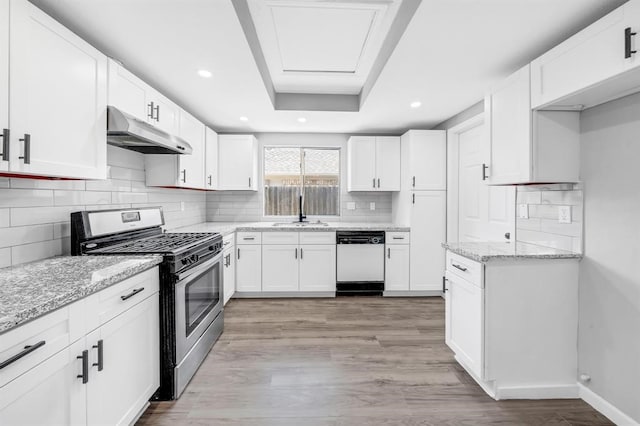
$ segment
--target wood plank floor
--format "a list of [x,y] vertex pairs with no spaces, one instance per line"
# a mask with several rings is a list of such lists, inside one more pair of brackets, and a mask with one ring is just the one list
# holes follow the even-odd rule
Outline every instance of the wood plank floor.
[[232,299],[225,309],[225,331],[180,399],[174,402],[151,403],[138,425],[269,425],[295,426],[398,425],[611,425],[608,420],[581,400],[495,401],[487,396],[465,371],[454,361],[452,353],[444,343],[444,301],[440,298],[339,298],[335,299]]

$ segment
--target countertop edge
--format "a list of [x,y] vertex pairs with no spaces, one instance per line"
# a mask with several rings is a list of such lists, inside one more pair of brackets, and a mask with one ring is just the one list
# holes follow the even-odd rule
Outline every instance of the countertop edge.
[[452,246],[450,243],[441,243],[442,247],[449,251],[456,254],[481,263],[485,263],[497,260],[507,260],[511,261],[524,260],[571,260],[569,259],[582,260],[583,254],[571,252],[566,251],[554,253],[548,253],[532,254],[525,253],[519,254],[499,253],[487,255],[480,254],[470,250]]

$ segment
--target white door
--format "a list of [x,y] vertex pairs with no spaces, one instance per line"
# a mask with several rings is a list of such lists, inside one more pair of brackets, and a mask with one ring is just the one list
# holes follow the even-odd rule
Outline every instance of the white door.
[[414,291],[441,291],[442,273],[445,268],[445,252],[441,245],[446,239],[446,191],[414,191],[412,195],[410,255],[410,289]]
[[2,136],[0,139],[0,171],[7,171],[9,168],[8,145],[10,141],[5,135],[9,129],[9,116],[8,112],[9,104],[9,3],[7,0],[0,2],[0,131]]
[[205,151],[206,155],[205,164],[205,185],[206,189],[218,189],[218,136],[215,131],[207,127],[205,131]]
[[[106,323],[97,330],[87,336],[87,344],[91,351],[91,370],[87,393],[87,416],[89,424],[98,424],[111,425],[130,424],[159,386],[159,295],[154,294]],[[101,340],[103,347],[103,360],[98,359],[98,345]],[[104,369],[99,370],[101,361]]]
[[141,120],[146,121],[150,120],[151,116],[151,105],[147,99],[147,94],[150,90],[149,86],[137,77],[121,66],[114,61],[110,59],[108,63],[108,77],[109,81],[108,94],[108,104],[114,106],[123,111],[128,113]]
[[150,122],[159,128],[172,135],[178,135],[180,131],[180,115],[181,111],[179,107],[167,98],[157,92],[152,91],[149,97],[153,103],[153,117]]
[[[0,425],[71,425],[75,426],[87,424],[86,411],[86,391],[87,385],[77,376],[83,374],[82,360],[78,358],[85,348],[85,340],[82,339],[52,356],[6,385],[0,388]],[[89,382],[94,378],[89,372]]]
[[263,262],[262,271],[262,291],[266,292],[273,291],[298,291],[299,272],[298,267],[299,250],[298,245],[262,245],[262,258]]
[[375,166],[376,166],[376,137],[360,136],[354,136],[349,139],[348,144],[348,191],[375,191],[377,187]]
[[400,137],[376,137],[376,182],[377,190],[384,191],[399,191],[401,179],[400,166]]
[[100,179],[106,178],[106,139],[107,57],[54,20],[28,1],[20,0],[11,0],[10,24],[10,126],[12,134],[11,159],[11,171],[37,175]]
[[387,244],[385,256],[385,291],[408,291],[410,287],[410,244]]
[[446,342],[464,364],[477,378],[482,379],[483,371],[483,359],[484,301],[482,289],[452,274],[447,273],[445,314]]
[[409,149],[410,155],[409,159],[410,167],[411,189],[416,190],[446,190],[446,132],[435,130],[415,130],[409,139],[410,146]]
[[223,252],[223,263],[224,267],[223,272],[224,303],[226,305],[235,292],[235,254],[234,256],[235,246],[231,246]]
[[531,176],[531,124],[532,118],[530,102],[530,77],[529,64],[510,76],[493,89],[485,102],[485,112],[490,128],[490,137],[489,144],[490,148],[488,170],[489,176],[487,182],[491,184],[509,184],[530,182]]
[[256,173],[257,175],[257,144],[255,138],[249,135],[219,135],[218,139],[219,149],[219,190],[257,190]]
[[182,110],[180,113],[180,137],[189,143],[193,150],[192,155],[179,155],[178,158],[180,176],[179,181],[180,185],[188,188],[205,189],[205,158],[206,154],[205,149],[205,125],[192,116]]
[[258,292],[262,291],[262,254],[261,245],[238,245],[236,248],[236,290],[239,292]]
[[323,292],[336,290],[336,244],[329,245],[300,245],[300,251],[299,274],[299,291],[321,291]]

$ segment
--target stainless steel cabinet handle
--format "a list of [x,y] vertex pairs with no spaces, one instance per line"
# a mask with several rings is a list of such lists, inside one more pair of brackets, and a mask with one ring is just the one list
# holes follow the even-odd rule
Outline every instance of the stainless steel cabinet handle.
[[250,176],[248,179],[248,187],[251,188],[252,179]]
[[442,278],[442,292],[445,293],[448,289],[446,287],[446,283],[447,279],[444,275]]
[[0,362],[0,370],[8,366],[22,358],[38,349],[46,344],[46,341],[43,340],[33,345],[29,345],[25,346],[23,350],[17,354],[11,357],[4,361]]
[[156,110],[155,119],[158,123],[160,120],[160,115],[159,113],[160,109],[160,105],[156,105],[158,106],[155,106],[155,112]]
[[255,240],[255,237],[243,237],[243,240],[247,241],[251,241]]
[[631,27],[627,27],[626,29],[625,27],[625,59],[629,58],[634,54],[638,52],[636,50],[632,50],[631,42],[631,38],[637,34],[636,32],[632,32],[632,31]]
[[2,156],[2,160],[5,161],[9,161],[10,155],[9,157],[10,151],[10,130],[5,128],[0,136],[3,140],[2,149],[4,150],[0,154]]
[[376,186],[376,182],[374,177],[373,179],[373,188],[377,187]]
[[391,257],[391,252],[389,247],[387,250],[387,256],[389,260]]
[[187,170],[185,169],[183,169],[181,173],[182,175],[183,173],[183,183],[186,183]]
[[412,194],[412,204],[415,204],[415,194]]
[[303,248],[300,248],[300,258],[302,261],[303,257]]
[[399,237],[396,236],[392,237],[392,239],[397,240],[402,240],[405,238],[403,237]]
[[464,272],[466,272],[468,269],[459,265],[455,264],[452,264],[453,267],[458,269]]
[[30,164],[30,134],[24,134],[24,138],[19,139],[19,141],[24,142],[24,156],[21,156],[18,158],[23,160],[25,164]]
[[98,359],[97,363],[93,363],[92,366],[96,366],[98,367],[98,371],[102,371],[104,367],[103,357],[104,353],[104,349],[103,340],[102,339],[98,340],[97,345],[93,345],[92,348],[97,350]]
[[212,186],[212,175],[209,175],[208,178],[208,185],[211,186]]
[[144,287],[140,287],[140,288],[132,290],[132,292],[126,295],[121,296],[121,300],[124,301],[125,301],[130,298],[141,292],[145,289]]
[[486,173],[488,166],[487,165],[483,163],[482,166],[482,181],[487,180],[488,176]]
[[412,187],[416,188],[415,187],[416,183],[416,179],[414,175],[412,178]]
[[296,247],[295,252],[295,259],[299,258],[298,257],[298,250]]
[[237,258],[239,261],[240,257],[240,248],[238,248],[237,251]]
[[82,361],[82,374],[78,375],[77,374],[77,378],[81,378],[82,379],[82,383],[84,384],[88,383],[89,379],[89,375],[88,354],[88,350],[83,350],[81,356],[77,356],[77,359],[81,359]]
[[377,187],[380,188],[380,178],[378,178],[377,181]]
[[147,115],[149,119],[154,119],[154,103],[153,101],[148,104],[149,111]]

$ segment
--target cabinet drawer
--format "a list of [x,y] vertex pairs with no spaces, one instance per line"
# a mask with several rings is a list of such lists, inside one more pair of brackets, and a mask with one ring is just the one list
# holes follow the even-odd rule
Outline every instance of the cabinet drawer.
[[299,232],[265,232],[262,236],[262,244],[293,244],[297,245],[299,240]]
[[[6,384],[66,347],[70,345],[73,326],[72,321],[82,321],[81,318],[76,318],[69,313],[73,310],[68,306],[57,310],[16,328],[0,336],[0,363],[8,363],[13,357],[15,361],[11,362],[0,370],[0,388]],[[27,346],[31,347],[30,352]]]
[[453,253],[447,250],[446,257],[446,271],[458,276],[466,280],[477,287],[483,287],[483,264]]
[[159,291],[159,274],[158,267],[154,267],[94,294],[86,299],[88,316],[87,321],[87,333],[100,326]]
[[223,248],[225,249],[234,245],[235,237],[235,233],[231,233],[223,238]]
[[387,245],[394,244],[410,244],[410,232],[386,232],[385,238],[386,238],[385,242]]
[[261,244],[261,232],[238,232],[236,238],[237,244]]
[[300,244],[336,244],[336,232],[300,232]]

